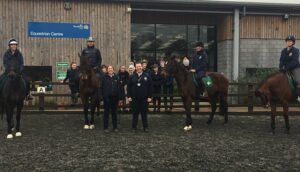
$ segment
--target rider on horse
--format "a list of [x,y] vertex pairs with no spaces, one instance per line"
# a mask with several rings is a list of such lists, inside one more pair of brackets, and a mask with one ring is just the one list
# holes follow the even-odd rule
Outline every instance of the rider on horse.
[[285,39],[286,43],[286,48],[284,48],[281,52],[279,68],[280,68],[280,71],[285,72],[289,72],[293,74],[295,82],[296,82],[298,90],[298,102],[300,99],[300,72],[299,53],[299,49],[295,47],[294,46],[296,39],[294,35],[290,35]]
[[89,60],[90,64],[95,71],[96,71],[98,70],[96,69],[101,67],[102,59],[101,54],[99,49],[95,47],[95,40],[91,37],[89,37],[87,41],[87,48],[83,49],[82,54],[83,55],[87,56]]
[[206,74],[206,72],[208,68],[208,57],[205,51],[203,42],[197,42],[196,45],[196,53],[192,58],[191,64],[191,68],[190,71],[196,74],[196,79],[199,84],[203,84],[202,79]]
[[[22,54],[17,48],[18,43],[16,39],[10,39],[8,43],[9,48],[5,53],[3,57],[3,64],[5,68],[5,71],[3,75],[1,75],[0,80],[0,87],[2,87],[4,84],[4,79],[8,74],[12,64],[13,64],[12,62],[13,60],[17,60],[19,65],[17,70],[19,75],[22,75],[26,85],[26,93],[27,97],[26,100],[31,100],[33,99],[31,95],[30,94],[30,83],[27,77],[23,74],[24,64],[24,59]],[[0,88],[1,89],[3,88]]]

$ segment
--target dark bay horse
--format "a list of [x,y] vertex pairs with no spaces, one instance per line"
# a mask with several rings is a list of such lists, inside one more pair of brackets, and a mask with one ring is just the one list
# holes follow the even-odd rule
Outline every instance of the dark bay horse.
[[[173,57],[167,61],[165,67],[162,71],[162,75],[170,75],[168,74],[174,75],[176,81],[178,85],[178,87],[181,92],[181,96],[183,101],[184,107],[186,114],[186,120],[184,129],[187,131],[192,129],[192,124],[191,109],[193,100],[199,98],[200,92],[204,90],[203,86],[196,86],[193,80],[193,74],[186,69],[183,64],[177,61]],[[220,104],[220,114],[224,116],[224,123],[228,123],[228,105],[227,101],[229,82],[227,78],[223,74],[214,72],[209,72],[211,73],[206,74],[211,77],[213,85],[210,87],[206,88],[210,104],[211,104],[211,113],[209,118],[206,124],[211,124],[212,121],[217,108],[217,102],[221,103]]]
[[276,104],[282,104],[283,108],[283,112],[285,121],[286,128],[285,132],[288,134],[290,129],[288,111],[289,107],[288,102],[291,101],[295,101],[297,97],[297,95],[296,90],[293,90],[289,82],[289,80],[287,74],[282,72],[278,72],[268,76],[263,80],[260,82],[255,92],[256,97],[260,98],[262,103],[266,108],[270,103],[271,111],[271,130],[274,135],[275,131],[275,124],[276,108]]
[[26,95],[26,85],[24,80],[20,74],[18,70],[18,63],[17,59],[12,59],[12,64],[9,69],[5,69],[8,71],[2,77],[2,84],[3,84],[1,92],[1,101],[4,109],[6,113],[7,123],[7,133],[8,131],[7,139],[11,139],[14,137],[13,136],[12,132],[14,128],[14,125],[13,114],[16,107],[16,131],[15,136],[18,137],[22,136],[22,134],[20,131],[20,127],[21,113]]
[[[81,100],[83,104],[84,116],[85,122],[84,129],[93,129],[95,128],[94,117],[95,110],[96,108],[99,104],[99,97],[98,93],[100,86],[100,81],[98,77],[96,76],[95,72],[91,66],[88,57],[83,54],[84,55],[79,55],[80,59],[80,71],[81,75],[80,76],[79,87]],[[91,118],[88,117],[89,110],[90,108]]]

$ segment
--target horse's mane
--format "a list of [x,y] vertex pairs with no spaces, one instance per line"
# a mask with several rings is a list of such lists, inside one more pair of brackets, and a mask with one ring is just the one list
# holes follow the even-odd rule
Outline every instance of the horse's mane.
[[257,88],[259,88],[270,78],[276,75],[281,74],[283,73],[279,72],[276,72],[271,74],[270,74],[266,77],[259,83]]

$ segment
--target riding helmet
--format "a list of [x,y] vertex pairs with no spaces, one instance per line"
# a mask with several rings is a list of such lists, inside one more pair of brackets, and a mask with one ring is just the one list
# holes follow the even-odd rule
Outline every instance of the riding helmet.
[[295,35],[290,35],[286,37],[285,41],[291,40],[291,42],[292,40],[295,45],[296,38]]
[[13,38],[14,39],[10,39],[8,43],[8,45],[18,45],[18,44],[17,40]]
[[91,37],[90,36],[87,40],[87,42],[95,42],[95,40]]

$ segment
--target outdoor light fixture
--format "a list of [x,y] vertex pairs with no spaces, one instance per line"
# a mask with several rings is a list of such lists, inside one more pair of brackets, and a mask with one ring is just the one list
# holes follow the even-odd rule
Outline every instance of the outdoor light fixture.
[[127,9],[128,14],[129,12],[130,14],[132,10],[129,6]]
[[283,18],[284,20],[288,20],[289,16],[288,14],[284,14]]
[[64,2],[64,9],[67,10],[71,10],[72,6],[71,8],[71,2]]

